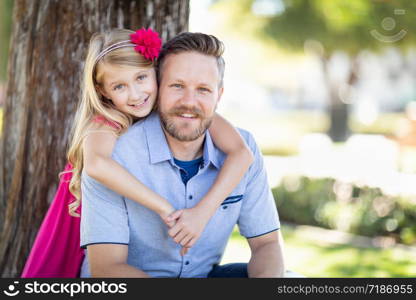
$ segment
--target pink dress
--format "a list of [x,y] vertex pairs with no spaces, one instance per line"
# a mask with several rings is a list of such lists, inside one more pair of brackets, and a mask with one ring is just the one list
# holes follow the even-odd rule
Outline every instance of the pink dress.
[[[70,216],[68,212],[68,204],[75,200],[74,196],[69,192],[69,183],[72,177],[72,172],[62,174],[56,194],[39,230],[22,274],[22,278],[40,278],[63,277],[72,278],[79,277],[80,267],[84,257],[84,252],[80,247],[80,218]],[[68,163],[65,168],[65,172],[72,170],[72,166]]]
[[[68,205],[75,200],[74,196],[69,192],[69,183],[72,177],[72,172],[62,174],[58,188],[52,203],[42,223],[26,263],[21,278],[72,278],[79,277],[81,267],[84,257],[84,252],[80,247],[80,218],[70,216],[68,210]],[[92,121],[102,123],[119,129],[118,124],[114,124],[100,116],[98,116]],[[65,171],[72,171],[72,166],[68,163],[65,167]]]

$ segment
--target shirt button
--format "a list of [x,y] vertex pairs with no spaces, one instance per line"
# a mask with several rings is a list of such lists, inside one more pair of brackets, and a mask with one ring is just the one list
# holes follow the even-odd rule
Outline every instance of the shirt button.
[[187,261],[186,260],[185,265],[189,265],[189,263],[191,262]]
[[226,206],[223,206],[223,209],[227,209],[228,206],[224,205]]
[[190,200],[194,199],[193,198],[193,196],[191,195],[187,198]]

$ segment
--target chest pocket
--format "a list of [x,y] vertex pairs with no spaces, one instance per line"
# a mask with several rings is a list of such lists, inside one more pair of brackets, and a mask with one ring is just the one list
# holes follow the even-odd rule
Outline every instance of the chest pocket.
[[226,198],[222,203],[210,220],[207,226],[208,230],[204,230],[203,235],[197,242],[203,244],[210,249],[214,246],[215,247],[225,244],[231,234],[233,229],[237,222],[240,214],[241,204],[242,204],[243,194],[238,194]]
[[242,195],[238,195],[227,197],[221,204],[222,206],[230,204],[236,203],[242,200],[243,199],[243,195],[241,194]]

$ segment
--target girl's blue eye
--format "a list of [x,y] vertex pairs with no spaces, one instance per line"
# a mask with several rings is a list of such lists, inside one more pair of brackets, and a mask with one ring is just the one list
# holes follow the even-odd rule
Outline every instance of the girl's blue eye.
[[148,77],[147,76],[147,75],[139,75],[138,78],[139,80],[143,80]]
[[117,90],[122,88],[124,86],[121,84],[114,86],[113,90]]

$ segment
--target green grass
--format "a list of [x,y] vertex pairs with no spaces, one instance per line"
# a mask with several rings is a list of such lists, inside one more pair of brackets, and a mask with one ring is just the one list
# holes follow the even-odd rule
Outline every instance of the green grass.
[[[349,245],[335,245],[321,244],[317,241],[312,241],[300,235],[292,227],[282,226],[282,231],[285,242],[285,253],[287,268],[291,270],[302,274],[308,277],[414,277],[416,273],[416,254],[400,249],[355,248]],[[246,242],[236,230],[232,236],[231,243],[235,243],[243,247],[248,247]]]

